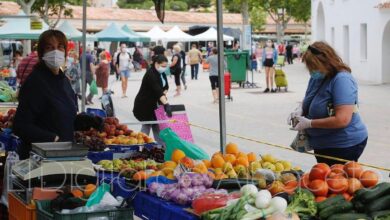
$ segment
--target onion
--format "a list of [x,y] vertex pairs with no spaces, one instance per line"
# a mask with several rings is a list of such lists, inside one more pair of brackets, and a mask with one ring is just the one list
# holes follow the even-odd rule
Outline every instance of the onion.
[[149,192],[153,194],[157,194],[156,193],[158,189],[159,188],[161,187],[159,183],[155,182],[154,182],[150,184],[148,188]]
[[187,205],[185,204],[189,203],[189,200],[186,194],[182,191],[180,191],[180,192],[174,199],[173,197],[173,201],[177,203],[183,205]]
[[187,174],[182,175],[179,179],[178,182],[178,183],[181,188],[187,188],[191,186],[192,181],[191,177]]
[[200,186],[202,185],[203,187],[204,183],[204,179],[202,175],[200,174],[196,175],[194,175],[192,176],[192,180],[191,185],[194,186]]
[[180,189],[175,188],[170,194],[169,197],[170,197],[169,200],[173,200],[178,197],[178,196],[181,192]]
[[203,185],[207,188],[211,187],[213,183],[213,179],[207,174],[203,174]]

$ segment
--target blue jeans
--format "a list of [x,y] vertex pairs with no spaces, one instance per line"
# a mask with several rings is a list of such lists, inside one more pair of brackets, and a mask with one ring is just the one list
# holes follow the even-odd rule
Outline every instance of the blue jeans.
[[192,64],[191,67],[191,78],[192,80],[195,79],[197,80],[198,79],[199,65],[200,64]]
[[124,70],[120,71],[121,78],[122,77],[129,78],[130,76],[130,70]]
[[[334,157],[341,158],[346,160],[357,161],[363,152],[367,144],[368,137],[364,141],[354,146],[346,148],[330,148],[314,150],[314,153],[317,154],[329,156]],[[335,160],[320,157],[316,156],[317,162],[320,163],[325,163],[329,165],[330,166],[336,164],[342,164],[343,162]]]

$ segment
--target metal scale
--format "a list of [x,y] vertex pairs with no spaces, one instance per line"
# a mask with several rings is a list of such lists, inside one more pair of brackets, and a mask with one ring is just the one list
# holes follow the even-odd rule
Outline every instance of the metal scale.
[[53,143],[38,143],[32,144],[32,150],[30,154],[30,158],[19,162],[12,166],[12,173],[16,176],[12,180],[13,186],[13,190],[19,192],[19,197],[27,202],[31,199],[32,191],[33,187],[50,188],[59,188],[66,185],[75,186],[85,185],[89,183],[96,183],[96,173],[93,166],[92,161],[86,158],[88,152],[88,148],[82,145],[75,144],[71,142],[55,142]]

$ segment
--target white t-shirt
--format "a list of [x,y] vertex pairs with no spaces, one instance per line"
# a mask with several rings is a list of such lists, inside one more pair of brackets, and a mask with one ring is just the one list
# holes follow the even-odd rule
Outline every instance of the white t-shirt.
[[129,66],[130,58],[128,53],[122,54],[124,53],[120,53],[119,58],[119,69],[120,71],[124,71],[129,70]]

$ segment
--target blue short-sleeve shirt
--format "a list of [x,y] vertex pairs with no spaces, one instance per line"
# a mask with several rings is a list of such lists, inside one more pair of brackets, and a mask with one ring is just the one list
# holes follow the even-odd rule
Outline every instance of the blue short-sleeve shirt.
[[[331,79],[311,78],[308,86],[302,108],[308,112],[306,117],[310,119],[328,118],[330,113],[328,107],[331,103],[334,107],[342,105],[353,105],[358,104],[358,87],[356,82],[350,73],[344,72],[340,72]],[[354,146],[365,140],[368,136],[367,128],[362,121],[358,112],[353,114],[350,124],[347,127],[339,129],[329,129],[311,128],[306,130],[309,137],[309,143],[314,149],[337,148],[345,148]]]

